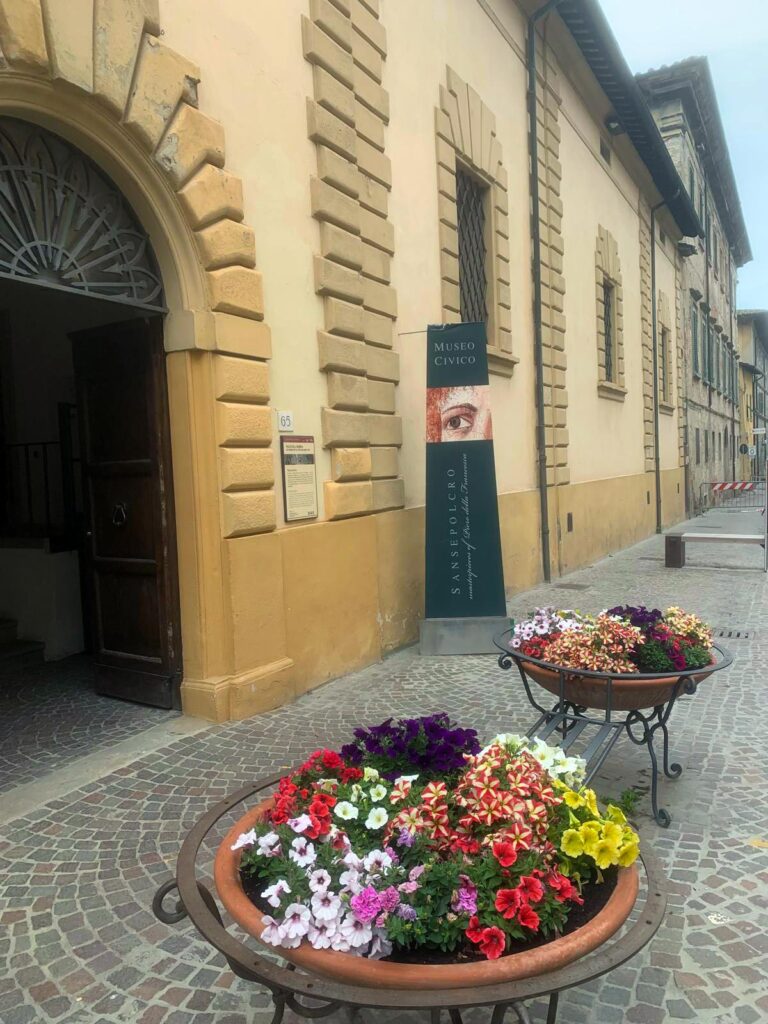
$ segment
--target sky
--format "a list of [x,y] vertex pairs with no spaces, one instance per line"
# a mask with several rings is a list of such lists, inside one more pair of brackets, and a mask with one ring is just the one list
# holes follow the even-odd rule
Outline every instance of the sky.
[[691,56],[708,56],[754,260],[738,270],[738,308],[768,308],[768,1],[757,0],[675,0],[599,0],[632,72],[637,73]]

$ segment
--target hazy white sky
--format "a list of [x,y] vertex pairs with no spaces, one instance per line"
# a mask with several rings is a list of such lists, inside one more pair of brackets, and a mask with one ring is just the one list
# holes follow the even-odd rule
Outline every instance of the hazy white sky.
[[633,72],[640,72],[694,55],[706,55],[709,59],[754,260],[739,271],[738,303],[741,308],[768,308],[768,0],[649,0],[599,0]]

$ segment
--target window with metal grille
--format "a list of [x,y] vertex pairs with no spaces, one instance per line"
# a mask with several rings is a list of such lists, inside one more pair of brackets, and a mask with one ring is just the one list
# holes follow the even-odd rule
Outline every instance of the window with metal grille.
[[662,400],[666,402],[670,402],[669,345],[669,332],[667,328],[662,327],[660,341],[661,375],[661,388]]
[[701,454],[700,433],[700,429],[695,427],[695,461],[698,466],[701,462]]
[[487,322],[487,292],[485,226],[486,215],[485,200],[487,189],[468,174],[457,167],[456,180],[457,203],[459,275],[461,317],[463,322]]
[[608,278],[603,278],[603,311],[604,317],[605,373],[606,381],[614,382],[614,373],[615,309],[614,305],[615,299],[614,286]]
[[698,310],[695,303],[691,311],[691,325],[692,353],[693,373],[698,377],[700,373],[699,349],[698,326]]

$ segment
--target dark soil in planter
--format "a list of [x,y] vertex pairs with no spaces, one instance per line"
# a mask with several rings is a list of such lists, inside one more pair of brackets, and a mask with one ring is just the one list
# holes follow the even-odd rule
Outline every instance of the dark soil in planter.
[[[584,886],[582,893],[584,905],[572,904],[562,934],[567,935],[586,924],[600,912],[607,903],[617,883],[618,869],[614,867],[604,872],[602,884],[589,883]],[[487,958],[471,947],[450,954],[422,947],[417,950],[395,950],[386,960],[399,963],[445,965],[483,961]],[[241,870],[240,879],[245,893],[253,904],[263,913],[271,914],[275,911],[260,894],[265,884],[251,875],[245,875]],[[545,945],[561,935],[546,936],[532,935],[530,940],[509,940],[509,951],[504,956],[511,955]]]

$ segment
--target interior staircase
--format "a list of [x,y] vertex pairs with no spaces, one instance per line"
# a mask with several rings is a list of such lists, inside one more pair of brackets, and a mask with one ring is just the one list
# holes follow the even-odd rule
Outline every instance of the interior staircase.
[[18,638],[18,625],[15,620],[0,618],[0,679],[12,677],[27,669],[36,667],[43,664],[45,646],[43,642]]

